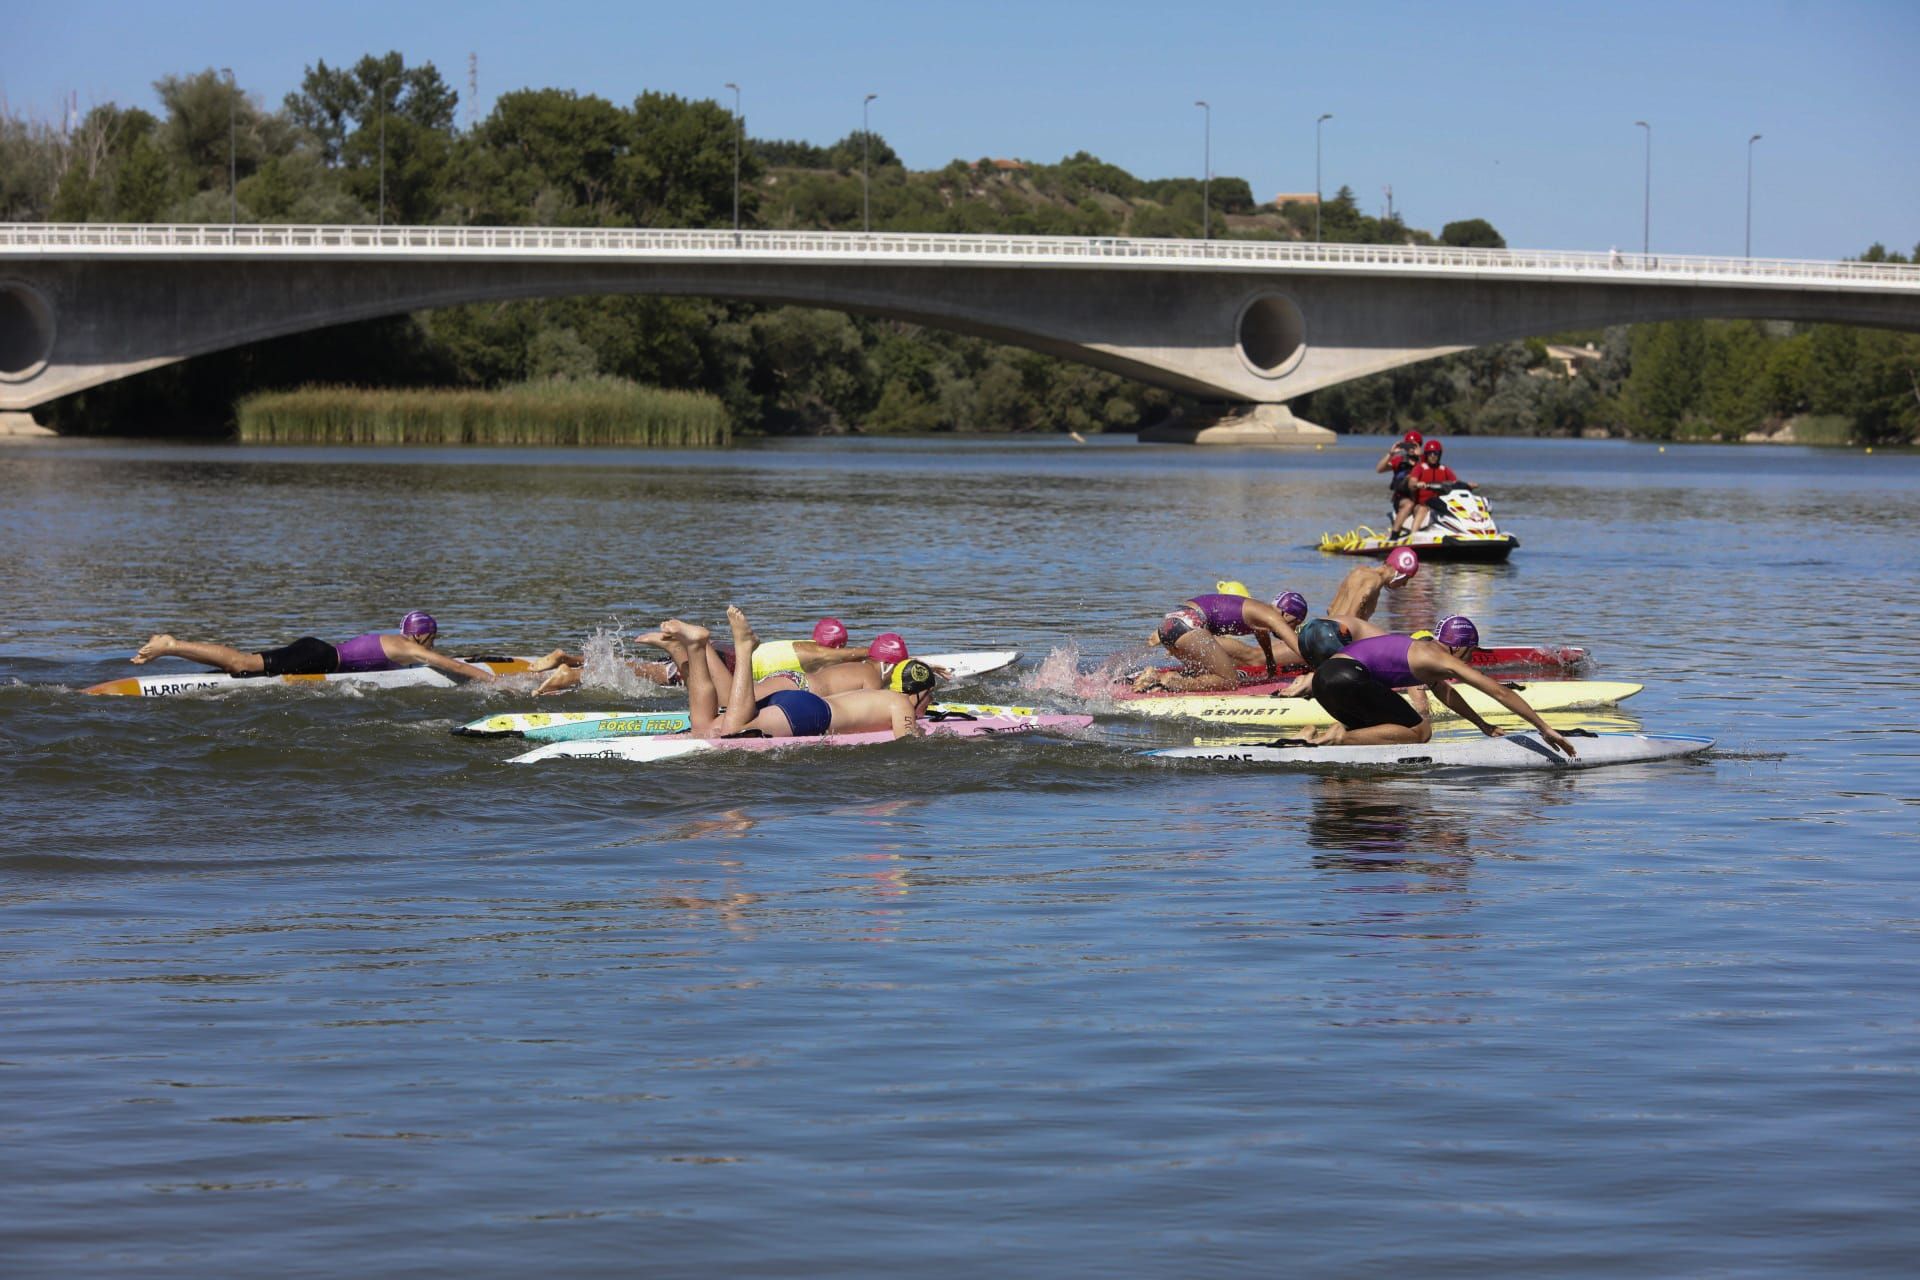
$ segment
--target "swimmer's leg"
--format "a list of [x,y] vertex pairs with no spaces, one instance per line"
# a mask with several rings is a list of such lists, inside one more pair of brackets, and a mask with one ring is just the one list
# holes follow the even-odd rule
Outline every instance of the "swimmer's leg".
[[144,664],[158,657],[173,656],[216,668],[234,675],[263,673],[264,664],[260,653],[242,651],[223,644],[179,641],[170,635],[156,634],[138,650],[130,662]]

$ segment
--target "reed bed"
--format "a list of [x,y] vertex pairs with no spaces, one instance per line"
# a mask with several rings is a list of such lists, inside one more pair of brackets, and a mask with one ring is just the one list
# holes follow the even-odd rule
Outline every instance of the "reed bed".
[[731,422],[722,401],[707,393],[653,389],[617,378],[534,381],[490,390],[446,389],[384,389],[320,386],[253,394],[237,404],[239,440],[251,443],[640,446],[645,447],[716,447],[731,443]]

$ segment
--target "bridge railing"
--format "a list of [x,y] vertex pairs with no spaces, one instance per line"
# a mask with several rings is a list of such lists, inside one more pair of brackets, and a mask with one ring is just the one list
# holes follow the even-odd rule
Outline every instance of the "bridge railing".
[[908,261],[937,259],[1073,266],[1120,262],[1150,266],[1513,273],[1808,284],[1821,283],[1920,287],[1920,265],[1638,253],[1225,240],[1190,240],[799,231],[603,228],[172,224],[168,225],[0,223],[0,257],[209,256],[411,256],[423,254],[569,256],[727,256]]

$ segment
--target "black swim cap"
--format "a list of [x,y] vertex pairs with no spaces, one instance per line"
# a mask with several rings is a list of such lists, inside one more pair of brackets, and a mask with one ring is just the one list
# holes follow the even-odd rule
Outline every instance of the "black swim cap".
[[1324,618],[1311,621],[1297,631],[1302,657],[1307,665],[1315,668],[1345,647],[1347,642],[1336,622]]
[[911,696],[934,688],[937,683],[937,676],[931,667],[923,661],[912,659],[898,665],[892,674],[890,682],[900,692]]

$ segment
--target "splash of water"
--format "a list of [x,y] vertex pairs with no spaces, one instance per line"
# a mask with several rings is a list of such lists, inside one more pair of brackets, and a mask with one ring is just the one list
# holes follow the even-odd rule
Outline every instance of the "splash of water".
[[1065,695],[1088,701],[1111,702],[1114,685],[1123,679],[1127,663],[1124,655],[1117,655],[1085,672],[1080,669],[1081,656],[1076,642],[1071,640],[1052,649],[1037,666],[1020,677],[1020,686],[1026,692]]
[[625,696],[644,697],[658,693],[660,686],[636,673],[631,664],[637,660],[664,659],[664,654],[635,654],[629,648],[626,629],[616,618],[610,625],[597,628],[588,635],[582,647],[581,687],[611,691]]

